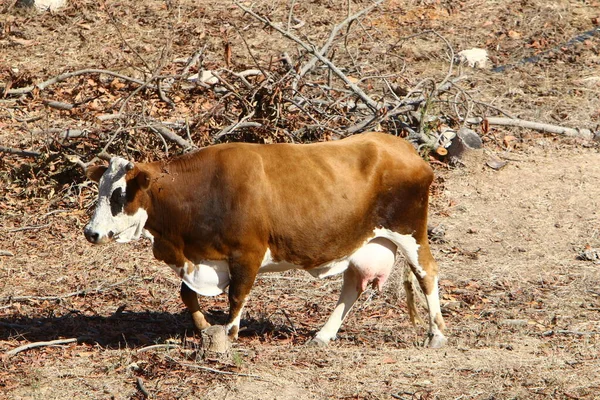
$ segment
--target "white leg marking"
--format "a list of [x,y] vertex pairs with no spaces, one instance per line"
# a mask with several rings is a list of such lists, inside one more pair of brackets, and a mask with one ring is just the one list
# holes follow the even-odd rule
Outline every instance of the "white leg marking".
[[427,343],[428,347],[437,348],[443,347],[446,344],[447,340],[436,323],[438,314],[441,318],[441,312],[438,285],[438,278],[434,277],[434,286],[431,294],[427,295],[426,296],[427,303],[429,311],[429,335]]
[[246,301],[244,301],[244,302],[238,313],[230,323],[226,324],[225,329],[226,334],[229,335],[231,330],[235,327],[236,329],[235,339],[237,339],[238,335],[240,322],[244,307],[246,303]]
[[331,340],[335,339],[337,333],[343,321],[355,302],[358,298],[361,292],[357,288],[359,284],[359,280],[355,271],[350,268],[345,272],[341,295],[335,308],[326,323],[316,335],[313,341],[317,344],[326,344]]

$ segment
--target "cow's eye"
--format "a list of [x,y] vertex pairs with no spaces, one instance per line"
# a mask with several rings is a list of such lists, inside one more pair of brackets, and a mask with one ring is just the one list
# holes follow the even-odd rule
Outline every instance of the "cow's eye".
[[112,215],[115,216],[121,213],[123,210],[126,200],[125,192],[121,188],[117,188],[112,192],[110,201],[111,211]]

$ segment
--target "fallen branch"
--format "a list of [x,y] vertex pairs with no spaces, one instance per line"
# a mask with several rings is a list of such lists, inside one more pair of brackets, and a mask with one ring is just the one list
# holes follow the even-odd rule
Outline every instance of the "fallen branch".
[[176,143],[185,149],[195,148],[196,146],[175,133],[163,125],[161,124],[151,125],[149,128],[158,133],[163,137],[171,141]]
[[222,137],[230,133],[238,128],[249,127],[261,127],[262,124],[255,122],[247,122],[247,120],[251,118],[254,114],[254,112],[247,115],[240,120],[226,127],[213,137],[213,143],[217,141]]
[[199,365],[184,363],[179,362],[170,357],[167,357],[172,361],[176,362],[180,365],[188,368],[197,369],[214,373],[219,374],[246,377],[262,380],[264,380],[263,378],[257,375],[249,374],[218,370],[212,368]]
[[480,124],[485,120],[489,125],[508,126],[512,126],[530,129],[547,133],[562,135],[570,137],[581,137],[587,139],[593,139],[599,135],[594,133],[588,129],[571,128],[560,126],[524,120],[499,117],[492,117],[484,118],[478,117],[476,118],[469,118],[466,122],[470,124]]
[[[339,32],[345,25],[349,25],[355,20],[366,14],[376,7],[383,3],[383,0],[378,0],[373,4],[366,8],[358,12],[353,15],[347,17],[345,20],[334,26],[327,40],[318,52],[319,55],[324,57],[333,43],[335,38]],[[302,77],[314,67],[319,58],[315,55],[301,68],[298,74],[298,79],[302,78]],[[289,33],[289,27],[288,30]]]
[[53,346],[67,344],[76,342],[81,339],[75,338],[70,338],[68,339],[61,339],[50,341],[45,341],[30,343],[16,348],[12,350],[6,352],[4,355],[5,358],[9,358],[21,352],[34,348],[49,346]]
[[168,350],[178,348],[182,347],[181,346],[174,344],[155,344],[157,345],[152,345],[141,348],[137,350],[137,353],[139,353],[157,349],[164,349]]
[[36,151],[28,150],[22,150],[1,146],[0,147],[0,152],[18,155],[20,156],[33,157],[39,157],[43,154],[41,153]]
[[33,230],[42,229],[50,226],[52,224],[48,223],[46,224],[30,226],[27,226],[11,229],[7,231],[11,233],[29,230]]
[[346,75],[327,58],[319,53],[315,47],[306,43],[295,35],[283,29],[276,24],[272,23],[269,19],[263,17],[257,14],[250,9],[235,1],[236,6],[256,19],[277,31],[285,37],[295,42],[307,51],[312,54],[320,61],[328,67],[334,73],[366,104],[374,111],[376,111],[380,108],[380,104],[367,95],[367,94],[354,83],[348,79]]
[[150,394],[145,387],[143,382],[141,378],[139,377],[137,377],[136,381],[138,388],[142,394],[144,398],[150,398]]
[[569,335],[580,336],[585,336],[600,335],[600,332],[577,331],[569,330],[551,330],[542,333],[542,336],[551,336],[555,334]]
[[71,110],[76,106],[73,104],[64,102],[56,101],[52,101],[46,100],[42,102],[47,106],[51,108],[62,110]]
[[4,95],[17,94],[22,94],[31,93],[36,88],[43,90],[49,86],[63,81],[70,78],[82,75],[91,74],[104,74],[141,85],[145,85],[144,81],[107,70],[99,69],[85,69],[62,74],[47,80],[39,84],[20,88],[10,89],[5,92]]
[[0,302],[17,302],[35,300],[43,301],[46,300],[59,300],[67,298],[72,297],[83,295],[96,294],[101,293],[134,279],[131,277],[107,286],[101,287],[100,286],[95,289],[85,289],[59,296],[9,296],[2,298],[0,298]]

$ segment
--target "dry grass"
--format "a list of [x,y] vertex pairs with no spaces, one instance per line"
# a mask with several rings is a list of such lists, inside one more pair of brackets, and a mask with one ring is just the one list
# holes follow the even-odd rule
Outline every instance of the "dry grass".
[[[419,346],[426,329],[409,325],[397,273],[384,293],[367,292],[340,332],[339,340],[324,350],[302,346],[326,319],[339,294],[340,278],[320,282],[298,272],[259,278],[242,323],[245,327],[230,359],[202,359],[188,316],[178,297],[178,281],[165,266],[153,259],[147,243],[90,247],[81,234],[94,198],[94,187],[84,182],[79,170],[58,159],[31,160],[5,154],[0,159],[0,249],[12,252],[15,256],[0,256],[0,349],[2,353],[26,343],[78,336],[79,343],[26,351],[0,363],[0,398],[25,399],[50,398],[54,399],[143,398],[135,382],[139,377],[154,398],[341,399],[388,399],[595,398],[600,388],[600,266],[575,258],[584,245],[599,247],[600,156],[596,145],[495,128],[485,136],[486,150],[513,159],[500,171],[485,169],[482,162],[466,170],[438,170],[430,222],[446,226],[446,242],[434,244],[435,255],[442,268],[442,302],[451,340],[447,348],[436,352]],[[291,44],[271,32],[257,29],[227,2],[161,2],[73,1],[71,7],[54,15],[12,10],[0,15],[0,82],[23,86],[78,68],[99,67],[141,77],[145,62],[155,68],[162,48],[170,42],[169,60],[188,56],[206,44],[205,67],[223,67],[223,42],[232,43],[234,68],[254,67],[237,31],[243,32],[255,56],[267,64],[283,50],[296,54]],[[456,49],[487,47],[495,64],[511,64],[535,53],[559,47],[577,34],[592,29],[598,3],[569,1],[547,2],[407,2],[391,0],[351,32],[349,45],[363,74],[387,71],[402,72],[395,82],[409,88],[425,77],[443,78],[448,66],[443,43],[428,35],[406,40],[393,49],[383,45],[432,28],[442,33]],[[469,70],[469,92],[520,117],[573,126],[593,127],[600,119],[600,45],[597,38],[552,54],[536,64],[519,66],[502,73]],[[114,126],[94,119],[111,105],[110,92],[80,109],[62,112],[44,107],[42,100],[68,97],[82,100],[97,90],[98,81],[84,78],[64,82],[43,93],[9,104],[0,99],[0,143],[7,146],[47,150],[48,128],[87,128],[98,143]],[[303,32],[316,42],[325,39],[332,21],[344,19],[346,4],[331,2],[297,2],[296,15],[307,22]],[[196,118],[206,100],[200,96],[182,99],[171,110],[147,92],[133,103],[161,120]],[[273,20],[287,20],[289,2],[258,2],[255,7]],[[215,319],[223,318],[227,308],[225,296],[200,300]],[[190,364],[257,376],[222,375],[192,368]],[[155,343],[177,343],[175,349],[138,352]],[[72,149],[87,156],[94,149],[86,144]],[[201,117],[193,139],[203,144]],[[159,142],[146,157],[162,156]],[[517,137],[508,147],[502,140],[507,133]],[[165,71],[175,73],[180,64],[169,63]],[[152,139],[132,137],[132,146]],[[34,115],[42,118],[32,122],[18,121]],[[368,34],[381,39],[376,46]]]

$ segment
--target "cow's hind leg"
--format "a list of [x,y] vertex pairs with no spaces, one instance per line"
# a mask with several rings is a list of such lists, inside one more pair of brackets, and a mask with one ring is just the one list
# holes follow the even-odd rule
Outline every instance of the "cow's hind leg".
[[395,262],[396,246],[390,241],[384,238],[375,238],[350,256],[348,269],[344,273],[343,285],[340,297],[334,310],[326,323],[311,342],[315,344],[323,345],[335,338],[338,331],[345,318],[355,302],[368,285],[372,284],[374,288],[381,290],[390,273]]
[[417,303],[415,297],[415,288],[419,285],[414,274],[411,269],[410,265],[406,265],[403,271],[403,283],[407,299],[406,299],[409,316],[410,321],[415,325],[423,323],[417,311]]
[[346,316],[360,295],[362,291],[360,287],[360,278],[358,273],[352,268],[348,268],[344,273],[342,290],[336,306],[326,323],[308,344],[322,346],[328,344],[330,340],[335,339],[337,333]]
[[[406,257],[413,272],[425,296],[428,308],[429,320],[429,328],[428,337],[426,343],[427,347],[437,348],[442,347],[446,344],[447,340],[443,333],[445,325],[441,312],[440,305],[438,283],[438,275],[439,269],[431,253],[426,233],[416,237],[421,240],[409,240],[404,240],[399,243],[402,251]],[[416,308],[414,304],[414,297],[411,287],[407,292],[409,304],[409,313],[414,321]]]
[[181,284],[180,295],[183,302],[191,313],[194,325],[197,330],[200,331],[211,326],[206,320],[203,314],[200,310],[200,307],[198,301],[198,295],[183,282]]

